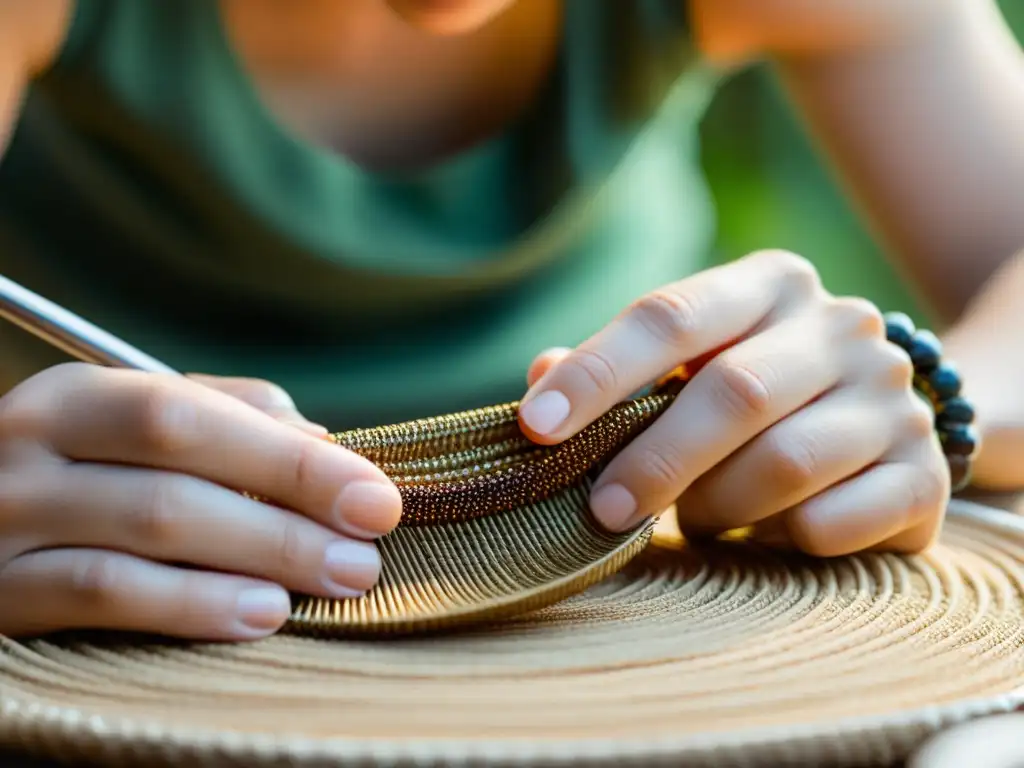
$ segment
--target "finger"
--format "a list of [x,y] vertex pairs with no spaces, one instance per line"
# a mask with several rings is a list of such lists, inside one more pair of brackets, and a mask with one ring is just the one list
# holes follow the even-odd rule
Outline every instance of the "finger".
[[380,573],[380,557],[374,544],[346,538],[298,514],[261,503],[195,477],[160,471],[82,463],[31,473],[0,491],[9,522],[7,529],[22,532],[35,548],[94,547],[121,551],[149,559],[193,565],[270,580],[295,592],[347,599],[364,593],[376,583]]
[[892,542],[891,551],[916,552],[927,547],[937,534],[948,492],[948,485],[937,472],[912,463],[882,463],[786,512],[786,525],[792,539],[800,549],[812,555],[824,557],[838,556],[877,547],[884,542]]
[[527,380],[528,386],[532,386],[554,365],[571,352],[570,348],[563,348],[559,347],[546,350],[537,356],[531,364],[527,374]]
[[297,511],[343,533],[368,538],[387,533],[399,522],[402,501],[394,484],[371,462],[349,451],[279,423],[245,403],[181,377],[167,377],[131,371],[115,371],[85,365],[70,376],[51,376],[31,391],[32,402],[13,402],[11,410],[41,414],[37,428],[54,451],[76,461],[128,464],[190,474],[236,490],[245,490]]
[[765,546],[775,549],[789,551],[793,551],[798,548],[789,533],[784,516],[780,514],[766,518],[754,524],[749,530],[749,535],[751,539]]
[[921,551],[931,545],[939,533],[950,493],[950,477],[934,427],[931,409],[916,397],[907,393],[902,410],[894,411],[893,427],[897,440],[892,448],[883,455],[878,463],[852,478],[804,501],[783,513],[789,534],[800,549],[814,555],[833,556],[868,549],[913,553]]
[[778,304],[787,287],[796,292],[795,285],[806,293],[816,290],[817,280],[813,269],[795,256],[761,253],[696,275],[647,295],[550,369],[527,394],[520,409],[521,426],[537,442],[557,442],[571,436],[634,392],[641,389],[678,366],[748,334],[761,323]]
[[941,732],[926,743],[907,763],[907,768],[960,768],[973,765],[988,768],[1020,768],[1024,763],[1024,746],[1021,742],[1021,734],[1024,730],[1024,714],[1016,713],[986,717],[957,725]]
[[329,432],[324,426],[311,422],[300,413],[290,395],[280,386],[264,380],[249,378],[218,377],[200,374],[190,374],[188,378],[202,385],[229,395],[250,405],[282,422],[286,423],[318,436],[324,436]]
[[89,549],[59,549],[24,554],[0,569],[0,633],[12,636],[36,635],[68,629],[124,630],[158,634],[196,640],[251,640],[267,636],[281,627],[291,613],[288,593],[279,586],[244,577],[186,570],[143,560],[127,554]]
[[924,504],[920,512],[911,516],[912,521],[905,529],[890,537],[882,540],[870,548],[874,551],[905,553],[918,553],[932,546],[939,537],[951,494],[951,480],[949,468],[943,455],[938,436],[933,429],[926,439],[906,444],[903,449],[893,453],[892,461],[901,461],[918,467],[924,479],[920,480],[925,489],[920,495],[932,497],[931,504]]
[[696,480],[682,495],[677,504],[680,526],[686,531],[719,532],[751,525],[793,506],[854,475],[865,467],[876,463],[895,441],[895,432],[900,425],[889,408],[867,399],[863,387],[842,387],[801,409],[767,429]]
[[665,413],[613,459],[595,484],[590,504],[598,521],[611,531],[624,530],[667,507],[695,481],[757,435],[834,386],[841,376],[841,365],[825,333],[809,333],[804,319],[797,317],[785,321],[725,351],[698,372]]

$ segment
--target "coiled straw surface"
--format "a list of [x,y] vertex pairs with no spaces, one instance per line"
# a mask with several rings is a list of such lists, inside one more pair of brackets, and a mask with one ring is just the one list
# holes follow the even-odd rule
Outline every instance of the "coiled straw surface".
[[23,643],[3,641],[0,656],[0,741],[52,756],[89,756],[105,765],[256,766],[401,765],[876,765],[904,758],[942,725],[1015,708],[1024,671],[1024,523],[1006,513],[955,503],[939,548],[924,557],[868,555],[825,561],[783,557],[745,543],[725,543],[705,549],[685,548],[665,533],[623,570],[586,592],[532,614],[466,632],[385,639],[320,639],[285,634],[253,645],[201,645],[74,638]]

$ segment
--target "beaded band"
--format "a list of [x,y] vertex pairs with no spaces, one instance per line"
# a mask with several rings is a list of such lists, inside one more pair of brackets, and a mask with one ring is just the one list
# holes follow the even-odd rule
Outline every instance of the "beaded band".
[[914,368],[914,389],[930,401],[935,417],[935,427],[950,469],[952,492],[961,491],[969,485],[973,459],[978,445],[978,436],[973,424],[975,416],[974,406],[961,395],[962,384],[960,375],[953,364],[942,359],[942,343],[930,330],[918,330],[906,314],[893,312],[885,314],[886,335],[889,342],[897,345],[908,353]]

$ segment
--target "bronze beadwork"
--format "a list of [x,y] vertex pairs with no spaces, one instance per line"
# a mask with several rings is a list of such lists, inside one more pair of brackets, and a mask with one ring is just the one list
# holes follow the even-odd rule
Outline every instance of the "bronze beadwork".
[[613,457],[628,441],[660,415],[671,402],[670,395],[657,394],[620,404],[573,437],[560,445],[541,447],[527,440],[518,429],[516,403],[390,426],[342,433],[332,436],[333,441],[377,463],[398,486],[403,500],[402,526],[457,522],[506,511],[539,502],[579,482],[588,472]]
[[340,600],[297,595],[287,632],[337,636],[393,635],[465,627],[538,609],[578,593],[620,569],[645,548],[652,534],[653,520],[629,532],[614,534],[599,529],[587,508],[590,485],[603,466],[669,407],[683,383],[678,372],[657,385],[653,393],[619,404],[568,440],[550,447],[531,442],[519,428],[517,402],[388,426],[331,434],[331,441],[372,461],[396,483],[403,500],[402,520],[396,530],[378,541],[383,570],[378,584],[363,597]]

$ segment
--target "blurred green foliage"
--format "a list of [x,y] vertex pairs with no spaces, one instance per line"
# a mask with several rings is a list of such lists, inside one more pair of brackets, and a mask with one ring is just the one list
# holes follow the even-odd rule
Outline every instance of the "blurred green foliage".
[[[718,258],[724,261],[763,247],[787,248],[816,261],[827,287],[837,293],[866,296],[885,309],[901,308],[922,319],[922,307],[888,263],[880,250],[845,201],[795,117],[771,72],[765,68],[753,68],[732,79],[719,93],[703,125],[704,163],[719,210]],[[1003,11],[1019,38],[1024,42],[1024,1],[1002,0]]]

